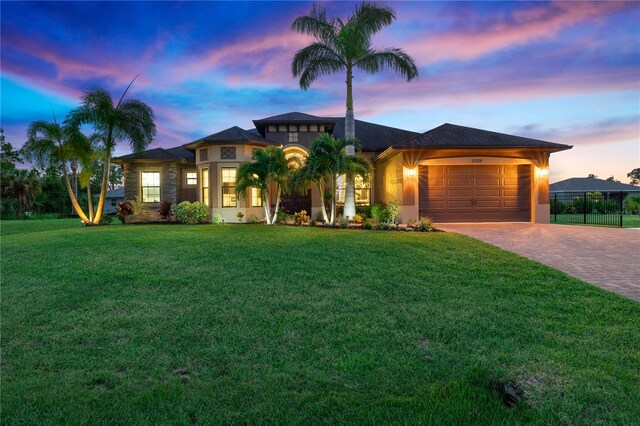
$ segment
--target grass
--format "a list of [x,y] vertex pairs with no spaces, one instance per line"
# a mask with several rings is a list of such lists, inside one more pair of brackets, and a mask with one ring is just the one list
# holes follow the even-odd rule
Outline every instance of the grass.
[[[551,223],[584,225],[589,226],[597,226],[591,223],[584,224],[583,218],[583,214],[559,214],[557,215],[551,214]],[[604,215],[589,214],[587,218],[588,222],[596,221],[609,226],[619,226],[619,215],[614,215],[607,217]],[[623,228],[629,228],[640,227],[640,215],[623,215]]]
[[[572,424],[630,424],[640,418],[638,367],[640,363],[640,304],[574,279],[560,272],[461,235],[441,233],[372,232],[254,225],[198,226],[126,226],[80,227],[77,220],[2,222],[2,368],[1,419],[3,424],[138,424],[276,423],[299,424],[360,423],[518,424],[523,423]],[[522,398],[513,408],[502,403],[504,386],[512,386]]]

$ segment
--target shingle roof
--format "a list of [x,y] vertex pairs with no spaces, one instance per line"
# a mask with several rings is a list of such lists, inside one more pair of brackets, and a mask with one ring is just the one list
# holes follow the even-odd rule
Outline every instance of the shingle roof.
[[166,149],[164,148],[156,148],[144,151],[140,153],[134,153],[114,158],[113,160],[119,161],[120,160],[189,160],[193,160],[194,158],[193,152],[180,147]]
[[[360,142],[364,151],[382,151],[393,145],[397,144],[419,135],[419,133],[382,125],[372,123],[355,119],[355,131],[356,137]],[[337,138],[344,138],[345,132],[345,121],[343,116],[339,118],[333,118],[336,122],[332,135]]]
[[640,192],[640,186],[625,184],[595,178],[583,177],[581,178],[571,178],[554,183],[549,186],[550,192]]
[[483,147],[522,147],[545,148],[553,152],[570,149],[571,146],[518,136],[512,135],[446,123],[440,126],[426,132],[403,143],[393,146],[396,148],[424,148],[437,147],[460,148]]
[[108,190],[106,196],[108,198],[124,198],[125,196],[125,191],[124,187],[120,187],[112,190]]
[[245,130],[237,126],[234,126],[184,145],[184,147],[191,149],[204,145],[212,143],[237,142],[257,142],[263,145],[271,145],[276,143],[264,138],[258,133]]

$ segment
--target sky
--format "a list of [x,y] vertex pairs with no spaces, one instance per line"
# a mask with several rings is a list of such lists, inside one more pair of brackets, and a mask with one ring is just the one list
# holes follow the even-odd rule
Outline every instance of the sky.
[[[573,149],[551,155],[550,182],[592,173],[604,178],[611,176],[628,183],[627,173],[640,164],[640,2],[571,2],[385,2],[396,11],[397,20],[374,37],[373,48],[400,47],[415,59],[420,71],[419,79],[409,82],[391,71],[373,75],[356,72],[354,80],[354,106],[356,118],[421,133],[446,122],[573,145]],[[334,116],[344,115],[346,89],[341,74],[319,78],[308,91],[301,90],[289,67],[293,54],[312,40],[289,29],[293,19],[311,10],[310,2],[0,2],[1,27],[0,76],[0,123],[8,142],[21,147],[31,120],[52,120],[52,110],[61,118],[78,104],[83,93],[95,86],[107,89],[116,100],[136,74],[140,74],[128,94],[149,104],[156,114],[157,136],[149,147],[175,147],[235,125],[252,129],[252,120],[292,111]],[[357,4],[353,2],[325,2],[328,16],[347,18]],[[126,142],[118,145],[115,155],[131,152]]]

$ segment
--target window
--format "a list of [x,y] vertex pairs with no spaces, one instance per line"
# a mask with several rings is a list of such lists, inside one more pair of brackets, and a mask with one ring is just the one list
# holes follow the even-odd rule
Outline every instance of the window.
[[199,156],[200,162],[207,161],[208,161],[208,151],[205,147],[205,149],[201,149],[199,152]]
[[150,203],[153,202],[160,202],[160,172],[147,172],[143,171],[141,174],[141,182],[142,202]]
[[308,126],[306,125],[300,125],[299,127],[299,131],[302,132],[307,132],[308,130]]
[[288,142],[291,143],[297,143],[298,141],[298,133],[296,132],[290,132],[288,135]]
[[[354,193],[356,206],[369,206],[371,202],[371,196],[370,183],[366,181],[360,176],[356,176],[354,180]],[[337,203],[344,204],[346,191],[346,175],[342,175],[338,177],[337,184],[337,197],[336,199]]]
[[189,172],[186,172],[186,185],[197,185],[197,172],[193,171]]
[[220,150],[220,158],[223,160],[235,160],[236,158],[236,147],[221,147]]
[[277,130],[277,126],[273,125],[269,125],[268,128],[268,132],[276,132]]
[[114,198],[112,198],[110,202],[110,205],[113,207],[117,206],[117,200]]
[[252,187],[251,190],[251,203],[252,207],[262,207],[261,189]]
[[318,126],[316,125],[310,125],[309,127],[309,131],[312,132],[317,132],[318,130]]
[[278,127],[278,131],[281,132],[286,132],[288,129],[286,125],[279,125]]
[[209,206],[209,175],[208,168],[203,168],[201,171],[202,192],[202,196],[201,198],[203,203]]
[[236,188],[236,168],[223,167],[221,170],[222,174],[222,207],[237,207]]

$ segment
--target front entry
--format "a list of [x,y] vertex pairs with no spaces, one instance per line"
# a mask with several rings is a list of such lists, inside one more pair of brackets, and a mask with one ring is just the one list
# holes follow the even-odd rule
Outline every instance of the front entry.
[[460,166],[420,166],[419,171],[419,207],[421,216],[429,216],[436,222],[476,222],[531,221],[531,165],[489,165],[475,166]]
[[300,211],[305,210],[310,216],[311,212],[311,189],[305,192],[293,191],[289,194],[282,194],[281,199],[281,210],[289,214],[293,214]]

